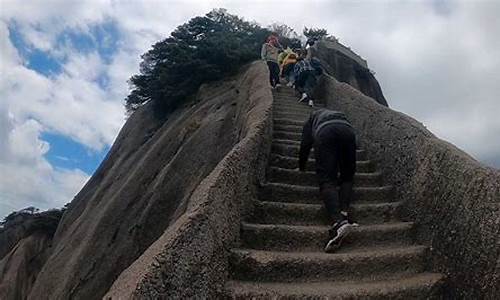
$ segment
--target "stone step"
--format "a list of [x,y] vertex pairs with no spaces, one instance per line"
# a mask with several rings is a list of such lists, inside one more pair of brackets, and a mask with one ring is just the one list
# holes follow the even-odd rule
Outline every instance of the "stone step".
[[[246,248],[260,250],[285,251],[313,251],[322,252],[328,240],[328,232],[329,226],[307,226],[241,223],[241,247]],[[414,236],[413,223],[409,222],[396,222],[390,223],[363,225],[354,228],[350,234],[344,238],[341,249],[338,251],[346,252],[358,250],[367,247],[377,247],[375,246],[393,247],[407,245],[411,245]]]
[[309,114],[308,113],[304,113],[286,112],[273,112],[274,119],[275,118],[279,119],[288,118],[295,119],[299,121],[304,122],[309,118]]
[[[277,167],[287,169],[294,169],[298,168],[298,158],[296,157],[285,156],[276,154],[271,154],[269,160],[269,165],[272,167]],[[375,171],[375,166],[372,161],[367,160],[365,161],[356,161],[356,172],[363,173],[369,173]],[[308,171],[315,171],[315,161],[310,154],[306,169]]]
[[[301,143],[301,140],[289,139],[287,139],[273,138],[272,142],[275,144],[278,144],[291,145],[299,147]],[[367,159],[366,152],[364,149],[359,149],[358,147],[357,152],[357,156],[359,157],[363,157],[363,160]]]
[[[278,144],[294,146],[299,147],[302,140],[302,134],[292,133],[284,131],[277,131],[273,132],[273,144]],[[366,152],[365,150],[358,147],[356,150],[357,150],[358,158],[361,157],[366,160]],[[284,133],[284,137],[276,137],[276,133]]]
[[281,131],[289,133],[302,133],[304,124],[299,125],[279,124],[275,124],[273,128],[273,131]]
[[317,108],[310,108],[312,107],[306,108],[290,108],[292,107],[284,108],[276,108],[276,106],[273,110],[273,114],[284,114],[288,113],[295,114],[304,114],[308,116],[315,110],[319,108],[315,107]]
[[286,111],[290,110],[291,111],[296,110],[300,112],[304,111],[310,113],[311,111],[320,109],[325,107],[320,103],[318,103],[311,107],[308,104],[308,102],[301,102],[293,101],[295,102],[287,101],[275,101],[273,105],[273,111]]
[[295,93],[295,89],[291,87],[284,86],[280,86],[273,90],[273,94],[274,96],[287,95],[294,95]]
[[[313,186],[317,186],[318,184],[316,173],[311,171],[306,172],[302,172],[295,170],[291,169],[287,169],[275,167],[270,167],[268,171],[267,177],[269,181],[274,182],[278,182],[295,185]],[[379,172],[374,172],[372,173],[356,173],[354,178],[354,182],[355,186],[380,186],[382,183],[382,174]]]
[[304,124],[304,122],[303,121],[299,121],[295,119],[285,118],[276,118],[276,116],[273,120],[274,124],[287,125],[292,125],[301,126],[301,128]]
[[[264,200],[280,202],[305,203],[317,204],[321,202],[319,195],[319,188],[315,186],[292,185],[288,184],[272,182],[269,182],[264,184],[260,187],[258,192],[260,200]],[[393,195],[393,186],[384,186],[380,187],[353,187],[353,202],[364,203],[369,202],[374,203],[393,202],[394,198]]]
[[259,280],[269,282],[273,281],[286,282],[314,282],[328,280],[374,280],[381,279],[390,274],[396,273],[401,274],[413,274],[424,271],[424,260],[427,250],[426,246],[404,246],[406,247],[365,249],[361,251],[353,251],[346,253],[331,254],[320,252],[287,252],[246,249],[232,249],[230,255],[231,274],[233,279],[242,280]]
[[[300,143],[293,143],[293,141],[288,142],[289,144],[280,143],[279,141],[275,140],[274,139],[271,148],[271,152],[275,154],[286,156],[294,157],[298,157],[299,153],[300,145]],[[366,159],[366,154],[364,150],[357,150],[356,153],[356,158],[361,161]],[[314,148],[312,148],[310,152],[310,156],[314,156]]]
[[272,144],[284,145],[295,146],[300,147],[300,144],[301,140],[295,140],[283,139],[273,138],[272,142],[274,143]]
[[225,297],[236,300],[251,299],[255,300],[262,299],[284,300],[315,299],[364,299],[379,300],[424,299],[442,299],[442,293],[445,283],[445,278],[442,274],[432,273],[418,273],[420,274],[395,276],[391,279],[376,281],[349,281],[332,283],[331,281],[319,282],[295,282],[291,283],[275,282],[229,281],[225,286]]
[[[255,210],[249,221],[256,223],[263,224],[303,225],[329,225],[331,222],[328,217],[323,204],[307,204],[265,201],[256,201]],[[353,218],[360,224],[378,224],[382,223],[393,222],[397,220],[397,210],[400,206],[400,202],[389,202],[385,203],[377,203],[355,204],[351,205],[352,213]]]
[[314,102],[314,103],[313,107],[309,106],[309,101],[306,101],[298,102],[297,98],[296,98],[292,100],[275,100],[273,105],[273,109],[274,111],[293,110],[305,111],[310,113],[310,111],[319,109],[326,108],[324,104],[322,103]]
[[299,142],[301,141],[302,135],[301,131],[291,132],[293,131],[284,131],[280,130],[275,128],[273,131],[273,139],[286,140],[291,140]]

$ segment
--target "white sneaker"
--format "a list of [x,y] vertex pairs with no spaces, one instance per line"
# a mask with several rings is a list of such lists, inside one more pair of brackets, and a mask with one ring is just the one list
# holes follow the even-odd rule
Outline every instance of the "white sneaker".
[[292,87],[293,86],[293,82],[288,82],[286,86],[288,87]]
[[281,85],[282,84],[278,83],[274,86],[277,87],[281,87]]
[[300,98],[298,102],[302,102],[306,100],[308,97],[309,96],[305,93],[302,93],[302,97]]
[[341,245],[342,244],[342,240],[352,231],[353,227],[357,227],[359,225],[355,223],[354,224],[350,224],[347,220],[343,220],[343,221],[335,223],[333,227],[329,230],[330,239],[326,246],[325,247],[324,251],[328,253],[331,253],[338,249]]
[[314,107],[314,103],[313,100],[309,100],[308,103],[308,104],[310,107]]

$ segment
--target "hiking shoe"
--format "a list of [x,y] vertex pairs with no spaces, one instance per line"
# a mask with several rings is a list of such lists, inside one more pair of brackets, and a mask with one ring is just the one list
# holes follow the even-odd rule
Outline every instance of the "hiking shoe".
[[314,102],[311,98],[308,102],[308,104],[310,107],[314,107]]
[[309,96],[305,93],[302,93],[302,97],[300,98],[298,102],[302,102],[306,100],[308,97]]
[[350,223],[345,219],[335,223],[329,231],[330,239],[325,247],[324,251],[327,253],[331,253],[338,249],[341,245],[343,239],[351,232],[352,228],[359,225],[356,223]]

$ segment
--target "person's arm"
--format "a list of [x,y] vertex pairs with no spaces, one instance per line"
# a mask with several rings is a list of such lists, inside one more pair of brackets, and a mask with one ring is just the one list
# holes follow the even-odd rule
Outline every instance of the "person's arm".
[[267,50],[266,44],[263,44],[261,50],[261,58],[262,60],[266,60]]
[[303,127],[301,143],[299,153],[299,170],[301,171],[305,171],[307,162],[310,152],[311,149],[313,145],[312,124],[312,116],[310,116],[308,120],[304,125]]

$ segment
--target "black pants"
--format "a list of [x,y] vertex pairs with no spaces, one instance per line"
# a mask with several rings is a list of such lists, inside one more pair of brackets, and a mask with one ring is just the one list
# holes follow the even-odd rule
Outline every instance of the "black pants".
[[282,77],[284,77],[286,78],[288,82],[290,82],[294,83],[295,81],[295,75],[294,68],[295,64],[293,63],[289,63],[283,67],[282,73]]
[[[356,169],[356,147],[355,134],[353,128],[344,124],[330,124],[322,128],[315,139],[314,147],[314,151],[316,162],[316,171],[320,188],[320,196],[324,202],[327,211],[332,221],[338,221],[343,218],[339,211],[349,211],[353,190],[353,180]],[[337,190],[338,184],[340,188],[338,193]]]
[[309,96],[311,96],[314,88],[316,85],[316,77],[313,71],[302,71],[298,76],[296,80],[295,85],[297,90],[302,93],[306,93]]
[[270,61],[267,61],[268,69],[269,67],[270,78],[270,82],[271,86],[275,87],[276,85],[276,84],[280,83],[279,76],[280,71],[278,63]]

